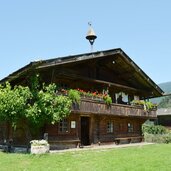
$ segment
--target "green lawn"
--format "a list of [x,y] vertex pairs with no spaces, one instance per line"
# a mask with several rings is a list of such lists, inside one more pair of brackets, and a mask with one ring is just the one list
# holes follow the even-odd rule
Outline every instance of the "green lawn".
[[60,170],[71,171],[103,171],[107,170],[108,171],[114,170],[115,171],[137,171],[135,170],[142,171],[171,171],[171,144],[158,144],[156,145],[151,145],[135,147],[119,148],[115,149],[97,150],[88,150],[84,151],[70,152],[50,154],[41,155],[21,154],[12,154],[0,153],[0,171],[17,171],[22,170],[43,171],[43,170],[47,171],[51,171],[55,170],[56,171]]

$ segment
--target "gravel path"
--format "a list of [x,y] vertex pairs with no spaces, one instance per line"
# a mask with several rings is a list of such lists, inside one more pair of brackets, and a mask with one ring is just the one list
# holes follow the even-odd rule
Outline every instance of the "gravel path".
[[129,147],[140,146],[140,147],[146,145],[151,145],[155,143],[140,142],[142,143],[138,143],[124,144],[116,145],[115,143],[109,144],[99,145],[101,146],[97,145],[94,145],[86,146],[82,148],[73,148],[69,149],[57,150],[51,150],[50,153],[55,153],[70,152],[80,151],[87,150],[103,150],[107,149],[120,148],[125,148]]

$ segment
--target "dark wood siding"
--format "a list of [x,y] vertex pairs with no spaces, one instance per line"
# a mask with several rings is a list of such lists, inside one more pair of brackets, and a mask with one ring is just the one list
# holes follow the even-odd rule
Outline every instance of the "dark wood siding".
[[120,116],[130,116],[141,117],[152,118],[156,118],[156,110],[146,111],[142,107],[127,105],[116,104],[114,103],[109,106],[107,106],[104,102],[100,102],[97,100],[90,100],[82,98],[81,102],[79,106],[74,106],[72,110],[73,113],[81,113],[92,114],[90,113],[96,114]]
[[[69,117],[69,121],[73,120],[76,121],[76,128],[72,130],[65,134],[60,134],[58,131],[58,124],[54,125],[50,125],[46,127],[47,131],[49,135],[49,141],[54,141],[58,142],[66,140],[74,140],[79,139],[81,142],[81,118],[84,117],[88,117],[89,119],[89,138],[90,144],[95,144],[99,142],[101,143],[108,142],[114,142],[114,139],[117,137],[140,136],[141,134],[141,126],[145,121],[145,119],[137,118],[121,117],[102,115],[95,115],[91,114],[91,115],[80,114],[78,115],[73,115]],[[107,124],[109,121],[113,122],[113,132],[109,133],[107,131]],[[128,123],[134,124],[133,125],[133,130],[132,132],[128,132]]]

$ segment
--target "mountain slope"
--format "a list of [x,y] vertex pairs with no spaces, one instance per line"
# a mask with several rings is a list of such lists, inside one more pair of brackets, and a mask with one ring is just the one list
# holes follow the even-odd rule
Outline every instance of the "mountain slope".
[[171,93],[171,82],[165,82],[167,83],[162,83],[158,85],[163,91],[167,93]]
[[[166,93],[164,94],[167,94],[171,93],[171,82],[164,82],[166,83],[161,83],[157,85]],[[166,98],[164,97],[158,97],[160,98],[154,98],[149,100],[152,102],[158,104],[162,101],[162,99]]]

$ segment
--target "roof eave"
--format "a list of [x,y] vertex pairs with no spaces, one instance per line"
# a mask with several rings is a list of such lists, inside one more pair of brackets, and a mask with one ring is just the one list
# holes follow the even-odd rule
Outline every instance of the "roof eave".
[[41,61],[33,61],[35,62],[31,62],[23,67],[12,73],[6,77],[1,80],[0,79],[0,84],[1,84],[7,81],[10,82],[17,78],[21,75],[25,73],[26,72],[30,71],[31,69],[35,68],[43,62]]
[[30,70],[34,68],[38,69],[42,68],[51,67],[58,65],[62,65],[67,63],[71,63],[79,61],[93,59],[111,55],[120,54],[126,61],[132,65],[132,66],[144,79],[146,81],[155,89],[158,95],[155,96],[162,96],[164,93],[161,88],[152,81],[145,72],[141,70],[139,66],[133,62],[131,58],[120,48],[116,48],[118,49],[113,49],[102,51],[97,51],[97,52],[81,54],[63,57],[55,58],[46,60],[36,61],[32,62],[20,69],[14,72],[0,81],[0,83],[2,83],[8,81],[10,82],[11,81],[17,78],[21,75]]

